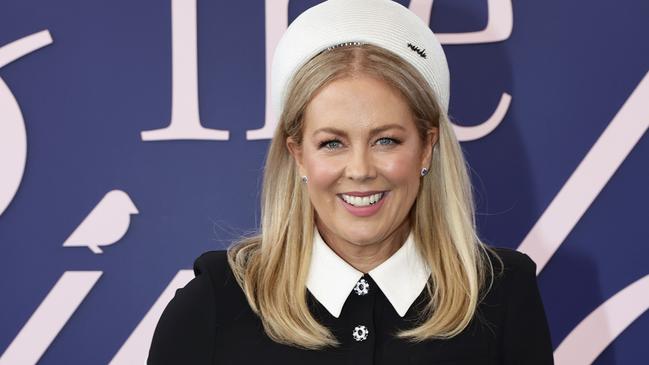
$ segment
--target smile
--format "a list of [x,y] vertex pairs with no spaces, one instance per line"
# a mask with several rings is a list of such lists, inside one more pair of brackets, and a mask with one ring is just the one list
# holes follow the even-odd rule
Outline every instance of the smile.
[[365,207],[376,204],[378,202],[383,198],[384,192],[371,195],[362,197],[357,196],[353,196],[345,194],[340,194],[340,197],[347,203],[354,206],[359,207]]
[[[338,194],[339,201],[346,211],[355,216],[360,217],[369,217],[377,213],[384,204],[389,193],[389,191],[370,191],[372,192],[360,193],[351,192],[350,194]],[[365,195],[363,196],[356,196],[358,195]]]

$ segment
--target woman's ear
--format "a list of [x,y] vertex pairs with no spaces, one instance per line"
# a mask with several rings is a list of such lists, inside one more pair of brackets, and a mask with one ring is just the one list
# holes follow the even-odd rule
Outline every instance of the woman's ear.
[[439,135],[439,131],[438,127],[433,127],[429,129],[426,135],[425,144],[423,152],[422,161],[422,167],[426,167],[430,166],[432,157],[432,152],[436,143],[438,142]]
[[290,154],[291,154],[297,165],[300,173],[300,175],[305,175],[303,167],[302,150],[302,146],[290,136],[286,140],[286,146]]

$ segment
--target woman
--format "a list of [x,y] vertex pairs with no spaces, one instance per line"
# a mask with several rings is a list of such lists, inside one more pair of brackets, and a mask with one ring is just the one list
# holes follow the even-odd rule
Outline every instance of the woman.
[[206,252],[194,262],[196,277],[169,302],[156,328],[149,355],[149,364],[329,364],[333,363],[376,364],[553,364],[549,330],[537,286],[534,262],[524,254],[508,249],[488,247],[480,241],[476,233],[471,187],[462,153],[448,120],[449,72],[443,51],[430,29],[405,7],[389,0],[328,0],[304,12],[290,25],[277,47],[273,60],[272,95],[279,122],[269,149],[264,176],[260,234],[237,242],[226,252]]

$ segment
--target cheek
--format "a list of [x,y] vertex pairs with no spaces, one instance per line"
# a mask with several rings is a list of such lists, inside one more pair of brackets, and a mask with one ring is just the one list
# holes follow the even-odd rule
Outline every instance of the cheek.
[[411,154],[400,154],[392,157],[392,158],[385,160],[380,164],[382,173],[385,176],[395,184],[401,184],[416,183],[418,177],[416,173],[418,171],[419,165],[415,156]]
[[[336,161],[327,159],[307,159],[305,162],[305,167],[307,171],[309,188],[312,192],[316,194],[320,191],[332,189],[340,177],[340,172],[341,166]],[[316,197],[320,199],[324,197]]]

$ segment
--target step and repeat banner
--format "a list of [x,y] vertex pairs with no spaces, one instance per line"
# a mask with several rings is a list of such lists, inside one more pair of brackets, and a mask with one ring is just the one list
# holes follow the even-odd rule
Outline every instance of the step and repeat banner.
[[[191,262],[204,251],[226,249],[233,239],[254,231],[259,221],[259,202],[263,160],[276,123],[270,106],[269,69],[275,45],[292,19],[319,1],[294,0],[238,1],[154,0],[75,1],[4,0],[0,1],[0,364],[143,364],[154,326],[174,291],[192,278]],[[451,72],[451,117],[472,171],[481,237],[490,245],[514,248],[531,256],[538,263],[538,280],[551,329],[556,364],[649,364],[649,229],[649,140],[645,136],[649,123],[649,3],[645,0],[596,1],[414,0],[398,1],[429,23],[445,48]]]

